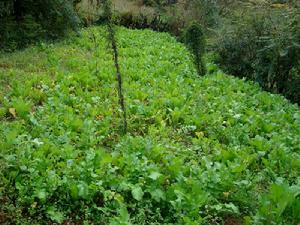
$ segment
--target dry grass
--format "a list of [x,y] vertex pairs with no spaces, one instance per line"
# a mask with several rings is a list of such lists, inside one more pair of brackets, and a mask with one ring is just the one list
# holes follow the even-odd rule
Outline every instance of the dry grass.
[[[133,14],[138,14],[142,13],[147,15],[148,14],[152,14],[156,11],[151,7],[148,7],[143,5],[141,1],[137,0],[138,1],[122,0],[113,0],[113,5],[115,10],[119,12],[124,13],[129,12]],[[93,21],[97,16],[100,12],[98,7],[97,6],[97,0],[84,0],[78,4],[77,8],[81,17],[89,21]]]

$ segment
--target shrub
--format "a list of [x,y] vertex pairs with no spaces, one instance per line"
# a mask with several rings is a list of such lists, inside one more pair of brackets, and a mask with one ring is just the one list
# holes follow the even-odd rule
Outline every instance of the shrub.
[[[286,15],[288,19],[286,24],[279,26],[276,31],[266,38],[261,38],[263,49],[259,50],[257,59],[255,64],[256,68],[256,76],[259,80],[263,80],[262,86],[271,91],[278,93],[282,93],[295,102],[300,103],[299,99],[300,97],[300,87],[299,85],[300,81],[299,77],[300,61],[300,34],[299,30],[300,24],[300,11],[296,12],[293,12]],[[264,62],[268,62],[267,66],[262,67]]]
[[0,48],[6,50],[15,50],[13,49],[24,47],[31,43],[36,41],[36,39],[47,38],[56,38],[65,35],[70,28],[77,31],[80,21],[74,9],[74,4],[77,3],[70,0],[52,0],[40,1],[42,0],[34,1],[32,0],[16,1],[9,0],[4,3],[0,3],[0,25],[1,23],[0,32]]
[[187,1],[187,9],[188,15],[186,19],[186,21],[196,21],[206,28],[210,27],[214,27],[217,25],[219,16],[219,3],[216,2],[218,1],[212,0],[191,0]]
[[219,55],[218,62],[226,71],[236,76],[243,77],[256,81],[264,88],[275,93],[282,93],[291,100],[299,103],[299,76],[296,75],[299,69],[300,47],[300,33],[297,27],[299,28],[299,10],[289,10],[283,9],[277,10],[273,10],[263,8],[262,10],[257,9],[250,12],[243,13],[236,17],[232,18],[233,23],[224,25],[224,29],[220,31],[218,40],[215,45],[215,49]]
[[143,4],[147,6],[163,6],[171,4],[177,3],[177,0],[143,0]]
[[203,60],[203,56],[205,52],[205,42],[203,30],[200,24],[194,22],[186,29],[185,34],[185,42],[188,47],[192,53],[194,57],[194,62],[196,66],[197,71],[199,75],[200,76],[204,75],[206,72],[205,64]]
[[45,36],[46,32],[41,25],[36,22],[35,21],[31,16],[25,16],[22,22],[23,23],[17,23],[11,18],[4,19],[0,22],[2,26],[0,26],[0,51],[13,51],[18,48],[21,48],[28,45],[33,42]]
[[[115,12],[114,16],[114,20],[115,24],[123,26],[130,28],[139,29],[147,29],[149,28],[156,31],[163,32],[168,32],[176,36],[178,36],[181,34],[182,24],[179,23],[182,21],[173,20],[164,16],[158,15],[146,15],[142,13],[136,14],[135,14],[131,12]],[[102,16],[101,14],[96,22],[96,24],[105,24],[105,17],[102,13]]]

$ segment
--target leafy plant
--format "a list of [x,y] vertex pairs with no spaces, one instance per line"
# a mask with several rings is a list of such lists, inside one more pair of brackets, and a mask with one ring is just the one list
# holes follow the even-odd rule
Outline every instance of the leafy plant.
[[73,1],[71,0],[49,0],[45,1],[37,0],[39,1],[27,0],[7,0],[0,4],[0,21],[1,25],[0,30],[0,44],[1,50],[10,51],[16,50],[18,48],[23,48],[28,45],[40,40],[57,38],[63,36],[71,29],[78,33],[79,29],[80,21],[74,8]]
[[194,60],[199,76],[201,76],[205,75],[206,71],[204,60],[205,46],[205,40],[203,30],[200,24],[194,22],[186,29],[185,34],[185,42],[187,46],[188,46],[194,57]]
[[225,23],[223,31],[220,32],[219,39],[216,44],[215,48],[219,55],[218,61],[225,71],[239,77],[244,77],[258,82],[266,90],[276,93],[281,93],[294,102],[298,103],[299,83],[297,74],[292,71],[298,71],[300,52],[299,33],[297,27],[299,27],[299,10],[295,9],[291,10],[272,10],[264,8],[258,9],[250,13],[249,10],[232,19],[233,22],[229,25]]
[[[114,61],[106,46],[111,43],[102,34],[107,31],[107,27],[94,27],[83,29],[81,37],[74,36],[67,40],[51,45],[45,44],[10,54],[0,55],[0,106],[7,114],[10,108],[16,109],[16,117],[9,115],[0,118],[0,214],[4,224],[30,224],[59,223],[88,224],[219,224],[232,222],[250,224],[296,224],[299,220],[299,179],[300,111],[298,106],[291,104],[282,96],[265,92],[256,84],[224,74],[211,61],[208,65],[210,76],[198,77],[191,56],[184,45],[168,34],[154,32],[150,30],[132,30],[115,26],[120,58],[120,68],[126,75],[123,85],[126,89],[128,117],[130,129],[127,135],[120,135],[119,125],[124,120],[117,116],[119,112],[117,91],[114,87],[115,73]],[[30,94],[33,89],[43,93],[42,101]],[[91,37],[91,33],[97,35],[98,47]],[[98,62],[98,73],[94,73],[96,58]],[[18,109],[24,112],[24,117],[18,117]]]

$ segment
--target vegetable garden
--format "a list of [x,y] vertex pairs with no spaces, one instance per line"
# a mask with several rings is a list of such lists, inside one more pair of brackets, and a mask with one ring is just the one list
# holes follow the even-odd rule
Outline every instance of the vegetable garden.
[[105,40],[105,28],[98,27],[83,30],[81,37],[75,36],[55,44],[41,44],[18,52],[2,54],[0,60],[0,223],[7,224],[186,224],[298,224],[300,220],[300,109],[281,96],[264,92],[257,84],[223,74],[213,63],[207,63],[208,76],[199,78],[186,47],[167,34],[144,30],[131,30],[119,27],[116,34],[119,48],[120,68],[123,74],[128,126],[128,134],[122,135],[122,112],[118,105],[117,85],[112,55]]

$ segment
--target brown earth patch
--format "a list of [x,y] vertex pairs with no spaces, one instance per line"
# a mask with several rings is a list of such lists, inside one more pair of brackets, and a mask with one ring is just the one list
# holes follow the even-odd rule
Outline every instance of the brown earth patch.
[[8,223],[8,217],[5,213],[0,211],[0,224],[6,224],[7,221]]
[[239,219],[232,217],[228,217],[226,218],[225,219],[225,225],[243,225],[243,224]]

